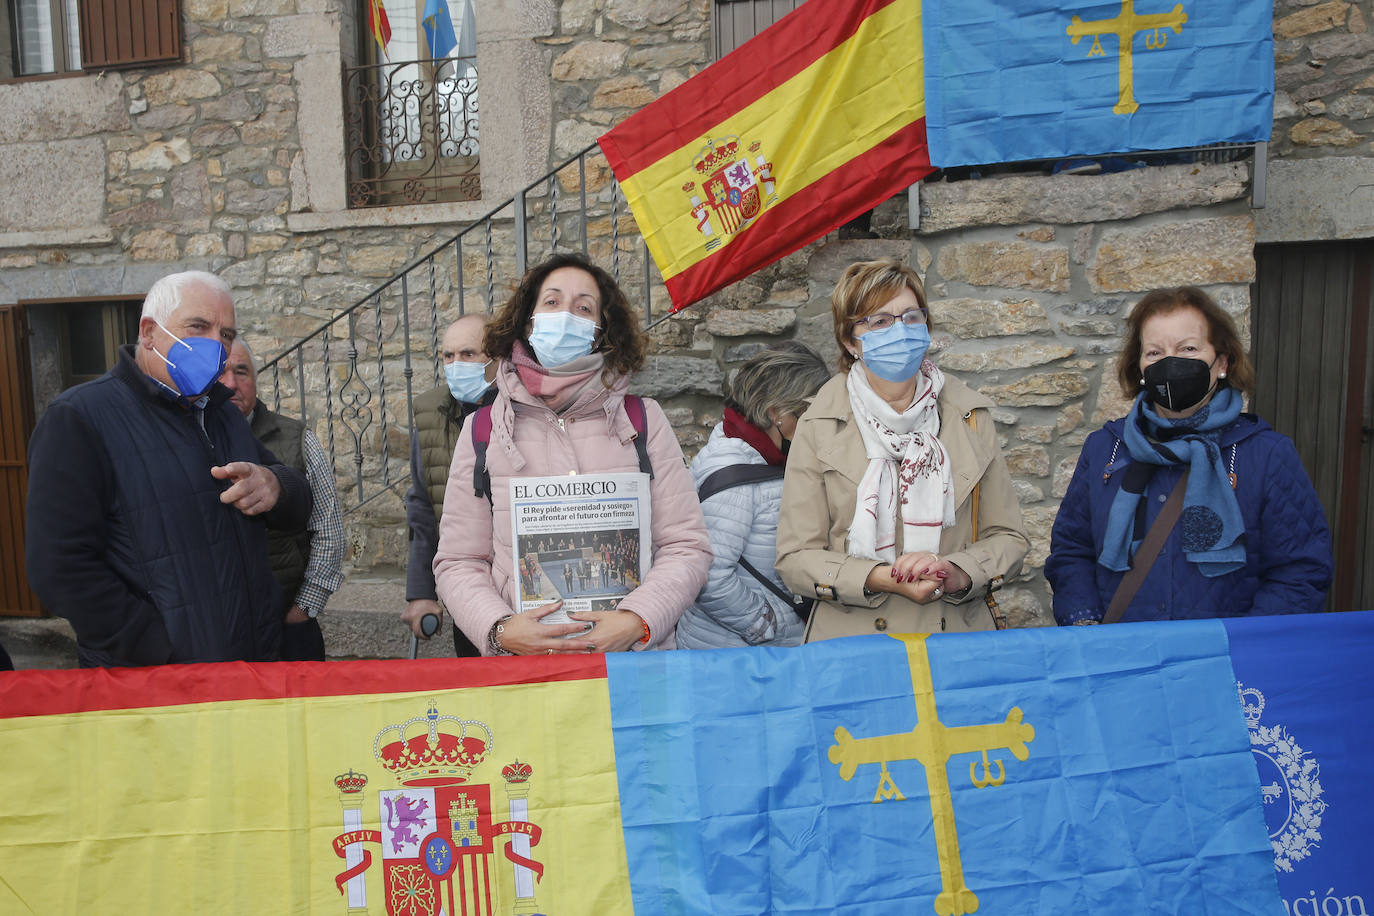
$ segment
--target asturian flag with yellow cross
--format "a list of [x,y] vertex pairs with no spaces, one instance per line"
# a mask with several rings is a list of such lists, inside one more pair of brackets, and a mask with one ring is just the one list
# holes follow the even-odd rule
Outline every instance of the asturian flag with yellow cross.
[[938,167],[1181,148],[1218,143],[1248,143],[1268,140],[1272,131],[1274,86],[1273,3],[1254,0],[997,0],[924,0],[925,92],[930,161]]

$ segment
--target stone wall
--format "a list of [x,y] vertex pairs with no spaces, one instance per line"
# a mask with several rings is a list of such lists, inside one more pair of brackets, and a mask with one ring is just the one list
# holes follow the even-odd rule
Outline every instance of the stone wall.
[[1341,0],[1314,3],[1301,0],[1277,0],[1275,7],[1276,82],[1275,123],[1270,155],[1282,159],[1301,159],[1337,155],[1370,156],[1374,134],[1374,32],[1369,31],[1374,7],[1368,0],[1352,3]]

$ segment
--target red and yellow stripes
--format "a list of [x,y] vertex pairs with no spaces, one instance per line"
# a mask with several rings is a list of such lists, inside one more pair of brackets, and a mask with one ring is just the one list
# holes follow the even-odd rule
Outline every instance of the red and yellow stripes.
[[[601,146],[619,179],[677,309],[785,255],[884,200],[931,170],[925,144],[920,0],[812,0],[744,46],[601,137]],[[705,176],[694,170],[693,160],[709,141],[738,136],[741,154],[757,142],[757,154],[771,163],[777,198],[749,225],[734,235],[716,232],[722,243],[708,251],[683,184],[693,181],[699,189]]]
[[369,0],[369,30],[380,49],[384,56],[391,37],[391,29],[386,11],[381,0]]

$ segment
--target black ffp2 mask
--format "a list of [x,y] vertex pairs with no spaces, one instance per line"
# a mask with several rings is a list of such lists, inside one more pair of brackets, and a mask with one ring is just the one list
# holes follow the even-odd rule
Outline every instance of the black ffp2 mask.
[[1146,396],[1154,405],[1173,411],[1182,411],[1196,406],[1212,391],[1211,364],[1199,359],[1180,357],[1165,357],[1146,367],[1142,374]]

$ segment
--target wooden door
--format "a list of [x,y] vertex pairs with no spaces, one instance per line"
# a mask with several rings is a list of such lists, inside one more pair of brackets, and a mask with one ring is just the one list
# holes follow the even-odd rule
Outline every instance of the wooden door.
[[0,306],[0,616],[39,616],[41,612],[37,598],[29,588],[24,570],[25,544],[24,536],[27,483],[26,442],[33,425],[33,403],[28,356],[28,338],[22,306]]
[[1336,571],[1327,607],[1334,610],[1374,609],[1374,470],[1371,466],[1374,398],[1374,373],[1369,364],[1374,351],[1374,324],[1371,320],[1371,272],[1374,268],[1374,241],[1357,241],[1261,245],[1256,248],[1257,278],[1252,290],[1252,350],[1258,382],[1252,410],[1293,439],[1325,510],[1331,528]]

